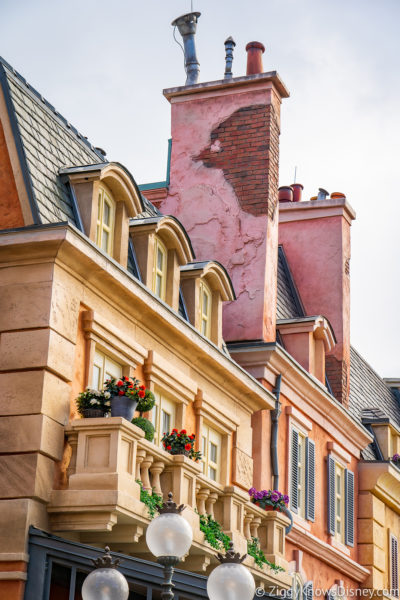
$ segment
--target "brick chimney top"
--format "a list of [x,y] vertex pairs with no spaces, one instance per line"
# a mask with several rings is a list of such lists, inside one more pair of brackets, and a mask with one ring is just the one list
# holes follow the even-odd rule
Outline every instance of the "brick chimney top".
[[247,57],[247,68],[246,75],[252,75],[256,74],[263,73],[263,68],[262,55],[265,51],[265,47],[262,43],[255,41],[250,42],[246,45]]

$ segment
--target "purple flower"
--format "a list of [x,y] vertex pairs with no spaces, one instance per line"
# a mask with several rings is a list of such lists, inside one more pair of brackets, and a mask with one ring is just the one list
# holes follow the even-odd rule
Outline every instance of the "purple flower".
[[256,489],[253,487],[251,487],[248,491],[249,495],[251,496],[255,494],[256,493]]
[[274,491],[274,493],[273,491],[270,497],[273,503],[274,502],[278,502],[280,499],[280,497],[278,493]]
[[400,460],[400,455],[397,453],[395,453],[392,458],[393,461],[396,462]]
[[289,502],[289,496],[287,495],[283,495],[283,502],[286,504],[290,503]]

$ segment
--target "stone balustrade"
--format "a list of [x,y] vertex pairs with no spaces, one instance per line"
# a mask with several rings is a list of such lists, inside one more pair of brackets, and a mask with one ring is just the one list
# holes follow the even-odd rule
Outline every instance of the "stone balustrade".
[[[148,509],[140,499],[140,481],[144,491],[160,495],[165,499],[171,490],[175,502],[186,506],[183,514],[192,526],[194,535],[192,548],[182,568],[206,574],[216,563],[216,551],[206,542],[200,529],[199,514],[208,514],[221,524],[223,530],[234,542],[236,550],[244,555],[247,551],[247,541],[256,536],[268,560],[287,569],[285,558],[285,528],[289,522],[287,516],[275,511],[267,512],[251,503],[247,492],[236,486],[225,486],[213,481],[202,473],[202,465],[182,455],[173,456],[158,446],[144,439],[143,431],[122,418],[111,417],[96,419],[80,419],[72,421],[65,430],[71,449],[71,459],[67,470],[68,489],[54,490],[48,510],[53,531],[72,532],[80,535],[80,540],[89,543],[104,543],[106,532],[109,543],[117,543],[121,551],[132,552],[150,560],[143,534],[149,521]],[[291,579],[287,572],[276,575],[255,567],[253,558],[248,557],[245,562],[253,572],[259,586],[277,585],[285,589],[291,586]]]

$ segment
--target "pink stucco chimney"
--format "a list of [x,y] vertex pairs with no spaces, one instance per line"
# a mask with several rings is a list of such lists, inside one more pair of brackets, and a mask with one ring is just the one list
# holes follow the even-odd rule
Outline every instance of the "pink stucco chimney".
[[197,259],[214,259],[220,261],[229,271],[238,299],[224,308],[223,333],[225,341],[248,340],[275,341],[276,283],[278,228],[278,173],[281,100],[290,95],[276,72],[270,72],[189,86],[164,90],[164,95],[171,104],[172,153],[168,196],[159,204],[162,212],[175,215],[183,224],[189,233]]
[[279,231],[279,243],[282,244],[298,289],[307,315],[324,315],[329,321],[333,329],[337,342],[331,353],[326,356],[326,373],[334,395],[341,402],[347,406],[349,391],[350,348],[350,232],[351,223],[355,218],[355,213],[343,194],[340,198],[332,197],[320,200],[280,204]]

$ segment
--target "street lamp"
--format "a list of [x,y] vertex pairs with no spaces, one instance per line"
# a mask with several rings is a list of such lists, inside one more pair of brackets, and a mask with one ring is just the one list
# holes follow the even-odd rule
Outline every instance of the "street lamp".
[[121,560],[117,559],[113,562],[110,552],[110,548],[106,545],[105,550],[105,554],[101,557],[93,561],[95,568],[86,578],[83,583],[81,594],[83,600],[127,600],[129,595],[129,589],[127,581],[123,575],[117,569]]
[[249,570],[241,564],[245,559],[247,555],[240,557],[240,554],[234,552],[232,540],[229,545],[229,549],[224,556],[218,553],[217,557],[221,564],[212,571],[207,582],[207,592],[210,600],[253,600],[255,592],[255,582]]
[[180,514],[185,508],[184,504],[177,507],[176,503],[172,501],[172,493],[168,493],[168,499],[159,510],[159,516],[152,520],[149,525],[146,532],[146,542],[152,554],[157,557],[157,562],[164,567],[164,581],[162,585],[163,590],[161,594],[161,600],[173,600],[174,596],[172,579],[175,566],[189,550],[193,539],[193,534],[191,526]]

